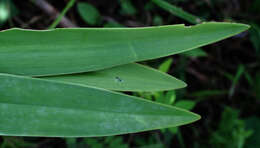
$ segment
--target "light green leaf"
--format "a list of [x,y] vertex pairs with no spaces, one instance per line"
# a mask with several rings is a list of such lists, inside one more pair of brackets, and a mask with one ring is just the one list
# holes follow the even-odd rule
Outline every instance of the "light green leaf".
[[75,29],[63,28],[46,31],[37,31],[17,29],[12,29],[0,32],[0,72],[5,73],[24,75],[35,76],[52,75],[67,74],[94,71],[125,64],[157,58],[179,53],[203,46],[229,37],[239,33],[249,28],[248,25],[232,23],[221,23],[211,22],[189,27],[182,25],[174,25],[158,27],[136,28],[95,28],[81,28]]
[[183,100],[176,102],[175,106],[178,107],[188,110],[190,110],[194,108],[196,104],[196,102],[191,100]]
[[170,58],[166,60],[158,67],[158,71],[159,70],[166,73],[168,72],[171,66],[173,61],[172,58]]
[[186,52],[180,53],[183,55],[189,57],[195,58],[202,57],[206,57],[207,55],[207,53],[200,48],[197,48]]
[[80,15],[85,22],[91,25],[95,25],[99,23],[100,19],[101,19],[99,11],[92,5],[86,2],[79,2],[77,5],[77,9]]
[[186,84],[182,81],[175,78],[169,75],[143,65],[137,64],[129,64],[125,65],[119,66],[99,71],[70,75],[65,75],[46,77],[41,78],[52,80],[61,81],[86,85],[107,89],[111,90],[124,91],[152,91],[171,90],[186,87]]
[[9,8],[10,6],[10,2],[8,1],[0,1],[0,24],[2,24],[6,22],[10,16],[11,15],[10,12]]
[[156,103],[131,96],[95,88],[52,81],[6,74],[0,74],[0,117],[1,121],[0,128],[0,135],[21,136],[74,137],[83,137],[104,136],[121,134],[138,132],[156,129],[179,126],[199,120],[199,116],[190,112],[177,108]]

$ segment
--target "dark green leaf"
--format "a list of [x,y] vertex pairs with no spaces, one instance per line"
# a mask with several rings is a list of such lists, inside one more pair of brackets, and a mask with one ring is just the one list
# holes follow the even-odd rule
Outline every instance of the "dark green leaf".
[[85,22],[91,25],[95,25],[98,24],[101,18],[99,13],[98,9],[97,9],[93,6],[90,4],[86,2],[79,2],[77,5],[77,9],[80,15]]

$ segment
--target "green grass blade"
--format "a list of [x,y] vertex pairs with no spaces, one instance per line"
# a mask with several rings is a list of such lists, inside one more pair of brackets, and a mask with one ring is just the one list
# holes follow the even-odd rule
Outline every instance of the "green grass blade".
[[111,90],[122,91],[156,91],[171,90],[186,87],[186,84],[182,81],[175,78],[169,75],[143,65],[137,64],[126,64],[128,65],[123,65],[99,71],[84,73],[80,74],[66,75],[46,77],[41,78],[52,80],[67,82],[80,84],[92,86]]
[[48,29],[52,29],[56,28],[56,27],[60,22],[65,15],[72,6],[73,8],[74,3],[75,5],[76,0],[70,0],[67,4],[66,6],[61,13],[50,26]]
[[203,46],[229,37],[239,33],[249,28],[248,25],[232,23],[219,23],[211,22],[189,27],[182,25],[174,25],[158,27],[136,28],[91,28],[57,29],[46,31],[39,31],[15,29],[0,32],[0,72],[5,73],[24,75],[37,76],[67,74],[94,71],[125,64],[157,58],[179,53]]
[[131,96],[95,88],[58,82],[27,77],[4,74],[0,74],[0,135],[19,136],[76,137],[88,137],[114,135],[138,132],[156,129],[179,126],[199,120],[199,116],[190,112],[177,108],[156,103]]
[[152,0],[152,2],[156,4],[158,6],[167,11],[173,15],[174,15],[183,19],[193,24],[197,24],[202,22],[205,21],[200,18],[185,11],[180,8],[179,8],[176,6],[169,3],[164,0]]

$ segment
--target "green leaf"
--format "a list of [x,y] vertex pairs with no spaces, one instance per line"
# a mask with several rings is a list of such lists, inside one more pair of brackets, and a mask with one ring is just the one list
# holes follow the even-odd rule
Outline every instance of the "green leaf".
[[170,58],[166,60],[158,67],[158,71],[159,70],[166,73],[168,72],[172,64],[173,60]]
[[168,102],[168,104],[173,104],[175,102],[176,98],[176,92],[173,90],[171,91],[166,92],[165,98]]
[[21,136],[74,137],[83,137],[104,136],[121,134],[138,132],[156,129],[179,126],[199,120],[200,116],[190,112],[181,109],[152,102],[135,97],[100,89],[84,86],[39,79],[27,77],[4,74],[0,74],[0,117],[1,121],[0,128],[0,135]]
[[24,75],[35,76],[52,75],[67,74],[94,71],[125,64],[157,58],[179,53],[210,44],[237,34],[249,28],[247,25],[232,23],[220,23],[212,22],[198,25],[191,27],[186,27],[183,25],[175,25],[158,27],[136,28],[100,28],[96,29],[84,28],[63,28],[46,31],[39,31],[16,29],[12,29],[0,32],[0,72],[5,73]]
[[119,0],[120,6],[121,4],[121,9],[120,13],[122,13],[124,15],[135,15],[137,12],[136,8],[134,6],[131,1],[132,0]]
[[250,35],[250,39],[257,53],[257,55],[260,51],[260,42],[259,44],[260,38],[260,26],[256,24],[251,24],[252,27],[249,31]]
[[[57,26],[61,21],[66,14],[74,5],[76,1],[77,0],[71,0],[68,2],[67,3],[65,7],[62,11],[54,21],[49,27],[48,29],[53,29],[57,27]],[[34,0],[32,0],[32,1],[36,3]]]
[[153,25],[158,26],[163,25],[163,18],[161,16],[157,15],[156,14],[153,18]]
[[255,74],[254,85],[254,89],[253,89],[256,96],[257,97],[255,98],[260,100],[260,71],[257,71],[256,76]]
[[80,84],[92,86],[111,90],[124,91],[152,91],[171,90],[186,87],[186,84],[182,81],[175,78],[169,75],[143,65],[137,64],[129,64],[125,65],[119,66],[99,71],[70,75],[65,75],[46,77],[41,78],[52,80],[61,81]]
[[[102,142],[98,140],[100,139],[98,138],[84,138],[84,141],[81,143],[85,144],[86,143],[89,147],[94,148],[103,148],[105,144],[102,140]],[[84,145],[80,148],[82,148],[86,147],[86,145]],[[108,138],[107,136],[106,138]]]
[[251,117],[245,119],[246,125],[246,129],[249,130],[253,131],[252,135],[246,140],[245,144],[245,148],[258,148],[259,144],[260,146],[260,140],[259,142],[260,136],[260,118],[255,116],[251,116]]
[[180,53],[183,55],[189,57],[197,58],[200,57],[206,57],[207,55],[207,53],[200,48],[196,48],[198,49],[194,49],[186,52]]
[[183,19],[193,24],[197,24],[202,22],[203,21],[202,19],[187,12],[176,6],[171,4],[164,0],[152,0],[153,4],[154,3],[163,9],[167,11],[173,15],[174,15]]
[[67,141],[66,142],[67,148],[77,148],[77,139],[75,138],[67,138],[63,140]]
[[171,127],[173,128],[169,128],[169,130],[173,135],[174,133],[174,135],[178,133],[179,131],[178,127]]
[[246,129],[245,121],[240,119],[239,118],[239,111],[228,107],[227,106],[221,116],[220,122],[216,131],[213,132],[209,139],[209,144],[212,145],[217,148],[243,148],[245,145],[246,140],[252,135],[252,131]]
[[79,2],[77,5],[77,9],[80,15],[85,22],[91,25],[95,25],[99,23],[100,19],[101,19],[99,11],[92,5],[86,2]]
[[232,85],[229,91],[229,95],[230,97],[233,96],[233,95],[235,91],[235,89],[242,75],[244,74],[245,70],[245,66],[241,64],[238,66],[238,69],[234,78],[232,81]]
[[8,1],[0,1],[0,24],[2,24],[6,22],[10,16],[10,12],[9,8],[10,2]]
[[176,102],[175,106],[181,108],[188,110],[190,110],[194,108],[196,104],[196,102],[195,101],[187,100],[182,100],[177,102]]

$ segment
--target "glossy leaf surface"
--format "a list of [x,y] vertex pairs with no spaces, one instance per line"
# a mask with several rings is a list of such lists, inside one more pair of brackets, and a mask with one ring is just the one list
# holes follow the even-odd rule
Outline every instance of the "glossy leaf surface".
[[0,32],[0,72],[5,73],[34,76],[53,75],[76,73],[100,70],[120,65],[162,57],[183,52],[191,49],[196,48],[221,40],[239,33],[249,28],[247,25],[232,23],[219,23],[211,22],[189,27],[182,25],[174,25],[157,27],[137,28],[89,28],[57,29],[46,31],[39,31],[15,29]]
[[165,73],[163,73],[155,69],[150,68],[139,64],[129,64],[115,67],[103,70],[92,72],[77,74],[46,77],[41,78],[52,80],[61,81],[86,85],[107,89],[111,90],[122,91],[154,91],[171,90],[185,87],[187,85],[182,81],[177,79]]
[[148,101],[135,97],[95,88],[65,83],[60,83],[52,81],[6,74],[0,74],[0,135],[18,136],[22,136],[73,137],[87,137],[113,135],[138,132],[155,129],[178,126],[196,121],[201,117],[190,112],[177,108]]

